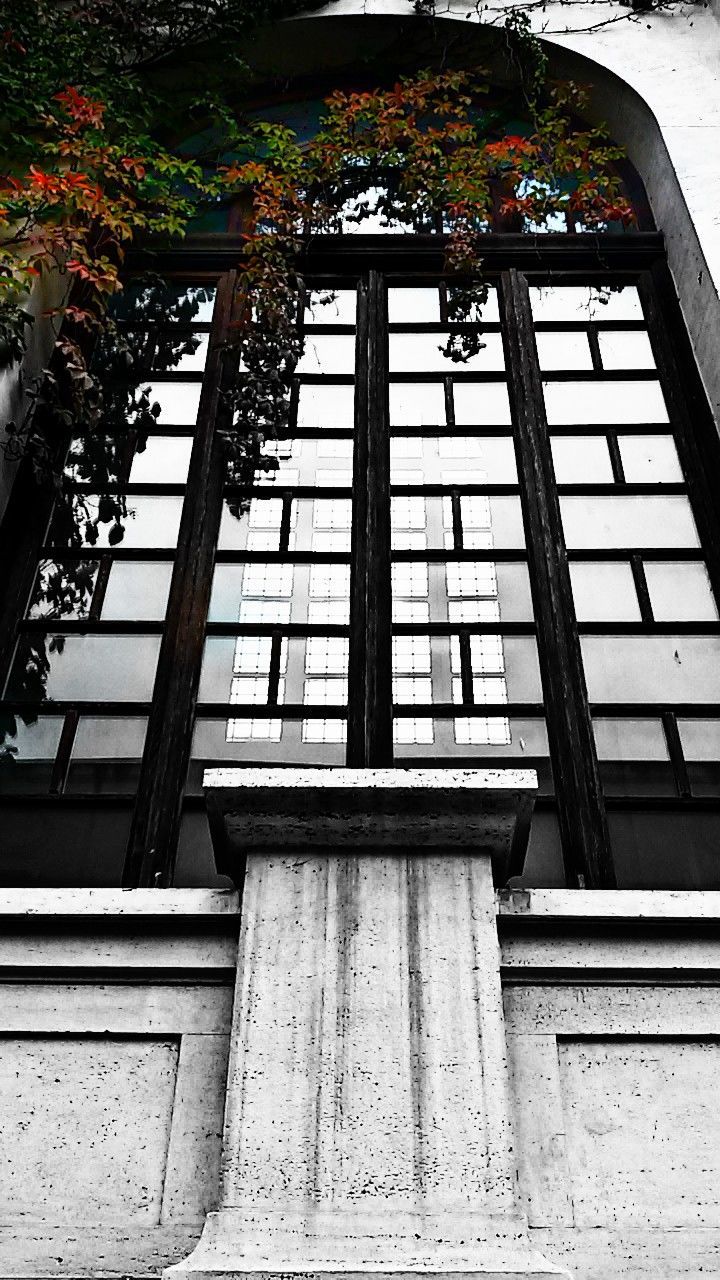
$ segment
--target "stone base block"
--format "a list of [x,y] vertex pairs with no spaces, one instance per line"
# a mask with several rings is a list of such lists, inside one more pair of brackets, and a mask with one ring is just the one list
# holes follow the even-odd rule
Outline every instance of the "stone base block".
[[201,1239],[190,1257],[163,1272],[163,1280],[221,1280],[257,1280],[275,1277],[322,1276],[322,1280],[358,1280],[371,1275],[373,1280],[403,1280],[421,1276],[423,1280],[469,1280],[470,1276],[490,1280],[568,1280],[569,1272],[548,1262],[531,1246],[524,1221],[520,1216],[456,1213],[424,1215],[388,1210],[378,1213],[338,1211],[260,1213],[238,1209],[226,1209],[209,1215]]

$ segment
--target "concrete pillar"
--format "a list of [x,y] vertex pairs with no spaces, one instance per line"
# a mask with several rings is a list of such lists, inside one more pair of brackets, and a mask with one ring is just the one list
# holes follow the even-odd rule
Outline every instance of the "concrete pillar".
[[227,1099],[220,1208],[208,1218],[199,1246],[189,1258],[166,1273],[167,1277],[318,1273],[338,1275],[460,1275],[544,1277],[564,1275],[531,1251],[515,1199],[515,1163],[509,1102],[491,854],[316,853],[288,852],[248,854]]

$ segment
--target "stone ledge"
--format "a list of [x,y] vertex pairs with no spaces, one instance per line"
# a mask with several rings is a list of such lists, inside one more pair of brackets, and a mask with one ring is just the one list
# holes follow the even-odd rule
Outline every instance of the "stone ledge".
[[502,884],[524,861],[537,782],[536,771],[511,769],[359,769],[225,768],[205,771],[204,786],[218,869],[240,883],[247,854],[260,854],[357,856],[378,854],[491,855],[496,879]]
[[239,910],[239,895],[233,890],[222,890],[179,888],[153,889],[58,888],[6,888],[0,890],[0,917],[107,917],[130,916],[157,917],[199,917],[237,914]]
[[584,922],[643,921],[648,923],[667,924],[690,922],[713,924],[720,922],[720,892],[714,891],[536,889],[500,890],[497,895],[499,916],[538,925],[555,921],[570,922],[574,920]]

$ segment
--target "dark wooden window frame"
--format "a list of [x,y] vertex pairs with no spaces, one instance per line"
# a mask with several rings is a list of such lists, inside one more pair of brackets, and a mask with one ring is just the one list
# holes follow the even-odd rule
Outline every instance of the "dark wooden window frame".
[[[484,250],[485,271],[498,284],[527,551],[484,552],[457,545],[454,560],[529,560],[534,593],[535,623],[501,625],[502,634],[537,635],[545,705],[517,705],[515,712],[546,715],[568,884],[611,888],[616,881],[607,829],[606,809],[627,807],[626,797],[603,797],[579,646],[579,634],[606,633],[609,624],[576,624],[568,563],[618,557],[618,551],[566,552],[557,495],[598,493],[600,485],[556,485],[553,475],[527,282],[637,283],[713,589],[720,600],[720,521],[715,487],[707,477],[720,473],[719,440],[679,314],[659,234],[641,233],[624,237],[494,235]],[[348,628],[206,624],[213,565],[234,558],[216,549],[223,498],[223,461],[217,429],[222,417],[222,386],[233,370],[224,339],[241,303],[234,273],[241,244],[228,240],[223,247],[200,242],[166,255],[160,269],[182,277],[218,281],[218,293],[177,549],[152,555],[174,563],[165,623],[102,623],[96,616],[51,627],[64,633],[160,633],[162,640],[124,876],[126,886],[172,884],[205,635],[272,634],[275,653],[281,634],[348,634]],[[442,252],[436,237],[355,237],[317,241],[306,265],[307,275],[328,280],[350,276],[359,280],[352,544],[350,556],[313,554],[313,561],[351,561],[350,665],[354,675],[348,708],[348,764],[364,766],[392,764],[391,636],[414,628],[391,623],[386,277],[418,284],[442,275]],[[0,535],[0,550],[12,547],[0,639],[0,677],[9,669],[22,602],[27,598],[48,511],[36,496],[27,521],[29,479],[20,475]],[[42,711],[64,718],[51,792],[43,803],[91,804],[93,798],[61,796],[78,712],[147,713],[147,704],[42,704]],[[719,633],[716,624],[664,624],[653,621],[642,563],[653,559],[695,559],[694,554],[646,549],[634,552],[630,560],[641,610],[640,623],[611,625],[615,634]],[[677,714],[710,715],[718,708],[694,703],[686,708],[658,706],[681,802],[690,809],[710,808],[710,802],[692,797],[677,727]],[[429,624],[422,631],[459,635],[463,689],[469,685],[469,636],[498,630],[498,625]],[[102,558],[99,576],[105,580],[112,561],[141,559],[145,553],[117,548]],[[399,714],[457,715],[457,705],[403,708]],[[622,485],[624,494],[672,493],[673,485]],[[252,715],[277,715],[277,669],[267,707],[252,707]],[[243,559],[269,562],[293,559],[284,550],[246,554]],[[322,709],[285,705],[281,712],[290,718],[328,714]],[[637,715],[641,706],[602,704],[602,714]],[[623,481],[622,465],[610,431],[608,439],[615,480]],[[518,492],[517,486],[470,486],[482,493]],[[504,714],[504,705],[483,704],[477,714]],[[226,715],[225,705],[204,704],[203,714]],[[646,807],[663,809],[666,797],[642,800]],[[181,492],[175,485],[154,485],[155,494]],[[598,360],[591,374],[567,374],[574,380],[598,377]],[[412,553],[394,552],[393,560],[413,559]],[[25,622],[27,632],[47,625]]]

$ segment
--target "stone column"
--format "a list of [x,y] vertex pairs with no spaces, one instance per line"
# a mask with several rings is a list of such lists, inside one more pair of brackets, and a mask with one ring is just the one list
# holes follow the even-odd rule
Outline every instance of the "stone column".
[[372,852],[319,853],[314,849],[248,853],[227,1099],[220,1209],[209,1218],[195,1253],[165,1275],[236,1276],[320,1272],[341,1276],[418,1274],[544,1277],[564,1275],[532,1252],[515,1200],[515,1170],[505,1051],[491,854],[429,848],[427,854]]

